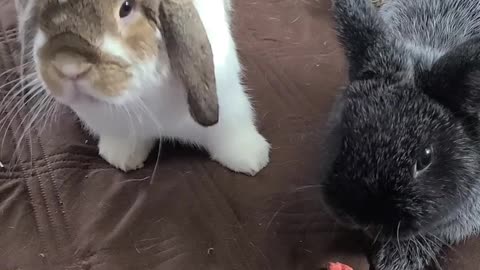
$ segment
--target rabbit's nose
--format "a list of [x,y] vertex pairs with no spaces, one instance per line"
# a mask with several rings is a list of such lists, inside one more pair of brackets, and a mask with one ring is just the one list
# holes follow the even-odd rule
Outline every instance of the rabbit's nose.
[[58,53],[55,57],[52,62],[54,68],[59,76],[68,79],[72,80],[76,80],[86,75],[92,68],[92,64],[87,62],[83,57],[62,53]]

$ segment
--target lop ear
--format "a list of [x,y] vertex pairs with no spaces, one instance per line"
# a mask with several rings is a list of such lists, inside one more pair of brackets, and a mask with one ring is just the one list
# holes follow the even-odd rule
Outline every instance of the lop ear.
[[455,114],[462,116],[476,116],[480,105],[480,38],[472,38],[448,52],[433,64],[431,68],[427,69],[422,69],[416,72],[416,83],[427,95],[446,107]]
[[194,120],[202,126],[210,126],[216,124],[219,119],[219,109],[212,49],[202,22],[191,0],[160,0],[159,12],[158,14],[162,32],[164,38],[173,70],[183,81],[186,88],[190,113]]

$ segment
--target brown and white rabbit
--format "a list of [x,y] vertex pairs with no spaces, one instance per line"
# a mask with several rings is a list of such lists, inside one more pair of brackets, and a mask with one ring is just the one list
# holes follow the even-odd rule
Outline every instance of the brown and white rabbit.
[[99,137],[99,154],[114,166],[125,171],[137,169],[142,166],[157,139],[173,139],[205,148],[213,159],[234,171],[254,175],[268,164],[270,145],[256,129],[254,111],[241,83],[241,69],[230,27],[231,0],[16,0],[23,57],[32,56],[35,64],[34,72],[49,95],[72,109],[90,132]]

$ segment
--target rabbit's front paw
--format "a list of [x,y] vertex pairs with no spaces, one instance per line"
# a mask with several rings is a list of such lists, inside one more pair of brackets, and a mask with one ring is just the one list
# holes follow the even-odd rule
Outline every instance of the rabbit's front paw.
[[107,136],[101,136],[98,144],[100,156],[104,158],[109,163],[115,167],[125,172],[142,168],[154,144],[155,140],[151,139],[146,139],[142,140],[135,138],[127,139],[129,138],[122,138]]
[[235,172],[243,173],[249,175],[254,176],[269,163],[269,159],[270,145],[263,136],[259,134],[256,130],[245,133],[239,132],[232,136],[226,136],[215,142],[211,146],[209,150],[212,158],[231,170]]

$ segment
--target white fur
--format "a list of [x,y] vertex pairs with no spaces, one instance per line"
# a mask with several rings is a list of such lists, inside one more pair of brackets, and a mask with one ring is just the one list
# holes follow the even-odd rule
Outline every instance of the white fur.
[[121,42],[113,37],[109,34],[105,34],[102,41],[100,46],[103,51],[111,55],[121,58],[121,59],[130,63],[131,62],[130,55],[129,51],[125,48]]
[[[171,138],[206,148],[213,159],[234,171],[254,175],[268,164],[270,144],[258,133],[254,123],[254,111],[241,83],[241,68],[229,26],[230,19],[227,13],[230,7],[230,0],[193,0],[206,29],[213,51],[220,112],[219,124],[206,128],[199,125],[190,117],[183,84],[172,74],[167,55],[162,55],[157,59],[148,60],[132,70],[134,77],[125,95],[116,99],[101,103],[81,98],[82,95],[96,96],[96,92],[87,85],[79,88],[65,85],[65,95],[74,96],[66,104],[72,108],[90,131],[100,137],[99,152],[111,164],[125,171],[141,167],[153,145],[152,141],[159,138]],[[129,55],[127,49],[110,37],[105,36],[101,49],[127,60]],[[36,35],[34,48],[35,54],[46,41],[40,32]]]

